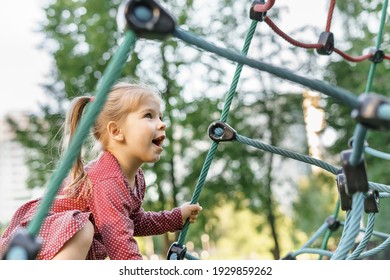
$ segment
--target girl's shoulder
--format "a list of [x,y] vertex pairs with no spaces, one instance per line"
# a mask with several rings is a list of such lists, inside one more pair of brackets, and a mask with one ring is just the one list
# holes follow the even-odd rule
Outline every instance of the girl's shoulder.
[[118,177],[122,177],[124,176],[119,164],[117,160],[111,153],[107,152],[103,152],[96,160],[92,161],[85,166],[85,170],[90,178],[93,179],[97,179],[102,180],[106,178]]

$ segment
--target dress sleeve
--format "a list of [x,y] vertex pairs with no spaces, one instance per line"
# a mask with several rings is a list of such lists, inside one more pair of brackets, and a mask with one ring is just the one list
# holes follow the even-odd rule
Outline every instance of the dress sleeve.
[[97,230],[101,236],[102,242],[106,248],[108,256],[111,260],[138,260],[142,259],[136,240],[134,238],[134,223],[130,217],[135,205],[132,205],[129,191],[125,183],[116,178],[109,178],[94,185],[94,189],[92,193],[90,206]]
[[[170,211],[166,210],[158,212],[146,212],[142,207],[141,202],[136,209],[132,212],[131,218],[135,225],[134,230],[134,236],[144,236],[157,235],[162,234],[168,232],[173,232],[181,229],[183,225],[182,217],[180,208],[175,208]],[[146,187],[144,175],[142,169],[139,169],[136,178],[136,184],[140,201],[143,201],[146,191]]]
[[181,229],[183,225],[181,212],[180,208],[174,208],[173,210],[169,211],[166,210],[158,212],[146,212],[141,206],[137,211],[133,212],[132,216],[131,216],[135,226],[134,233],[135,236],[141,236],[158,235],[163,233],[176,231]]

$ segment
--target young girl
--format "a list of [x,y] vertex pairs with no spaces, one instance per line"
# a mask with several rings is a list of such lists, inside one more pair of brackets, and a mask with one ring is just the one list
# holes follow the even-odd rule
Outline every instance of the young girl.
[[[180,230],[187,219],[193,223],[202,209],[199,205],[187,203],[170,211],[146,212],[142,207],[146,187],[141,164],[146,163],[153,163],[158,161],[162,152],[166,126],[162,120],[160,96],[148,88],[137,85],[120,82],[109,93],[107,100],[92,129],[93,136],[101,144],[103,152],[96,160],[84,166],[81,157],[77,160],[60,190],[42,226],[39,234],[43,241],[43,245],[36,259],[114,259],[143,259],[134,236],[145,236],[162,234],[167,232]],[[4,253],[14,233],[20,228],[25,228],[32,219],[38,207],[40,199],[36,199],[25,204],[16,211],[9,226],[0,240],[0,255]],[[83,96],[75,98],[66,118],[66,123],[68,138],[72,137],[84,109],[89,102],[93,102],[92,97]]]

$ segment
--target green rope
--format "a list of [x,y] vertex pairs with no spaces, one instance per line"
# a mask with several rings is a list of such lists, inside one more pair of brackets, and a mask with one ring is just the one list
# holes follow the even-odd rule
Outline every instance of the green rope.
[[[359,124],[358,123],[354,135],[354,143],[352,153],[349,161],[351,165],[356,166],[360,161],[361,157],[364,150],[364,144],[367,132],[367,128],[366,128]],[[376,49],[379,49],[382,43],[383,34],[384,30],[384,25],[386,20],[387,14],[388,0],[385,0],[382,7],[382,12],[380,24],[376,42]],[[370,66],[365,92],[366,93],[371,92],[373,82],[376,68],[376,63],[372,62]]]
[[108,65],[97,87],[96,99],[91,104],[85,115],[81,120],[79,125],[76,130],[74,137],[72,138],[68,148],[60,162],[58,167],[52,175],[48,184],[45,195],[41,201],[37,212],[28,227],[28,231],[30,235],[35,236],[38,234],[41,226],[63,181],[66,177],[74,162],[80,153],[84,141],[87,137],[92,126],[105,103],[109,91],[115,82],[119,77],[131,51],[133,49],[136,39],[136,35],[131,31],[127,31],[125,35],[124,40]]
[[[385,239],[389,238],[390,236],[390,234],[377,231],[374,230],[372,234],[374,236],[379,237]],[[361,232],[365,232],[367,229],[368,228],[364,228],[364,227],[360,229]]]
[[[176,28],[172,35],[188,43],[231,60],[272,74],[283,79],[298,83],[338,99],[353,108],[357,108],[358,102],[356,96],[346,90],[317,80],[313,80],[302,77],[280,68],[247,58],[247,57],[232,51],[218,47],[179,28]],[[359,229],[356,225],[358,225],[362,215],[362,210],[363,196],[355,195],[353,197],[354,205],[353,210],[349,213],[346,225],[342,234],[342,238],[336,251],[332,258],[334,259],[345,258],[349,249],[353,244],[353,240],[356,236]],[[364,140],[368,131],[364,126],[357,124],[354,135],[354,145],[352,154],[349,160],[352,165],[359,164],[364,148]],[[313,161],[313,159],[308,157],[303,157],[298,160],[314,164],[336,175],[337,170],[332,166],[320,161]],[[382,105],[379,111],[379,117],[390,121],[390,105]],[[372,66],[369,75],[366,92],[371,88],[375,66]],[[272,147],[271,152],[294,157],[298,154],[290,153],[285,154],[284,150]],[[380,35],[382,37],[384,21],[386,15],[385,11],[387,7],[387,0],[386,0],[382,12],[382,17]],[[214,142],[211,149],[216,151],[217,143]],[[251,142],[250,144],[259,146],[259,142]],[[379,49],[381,39],[378,38],[377,45]],[[264,147],[270,148],[271,147],[262,145]],[[240,139],[240,135],[236,138]],[[209,152],[208,157],[211,156]]]
[[352,152],[349,159],[349,163],[353,166],[355,166],[359,164],[362,158],[362,154],[364,149],[365,140],[367,132],[367,128],[359,124],[357,124],[354,132]]
[[326,222],[324,222],[321,226],[312,236],[306,243],[301,246],[301,249],[306,248],[307,248],[313,244],[328,228],[329,224]]
[[[330,238],[332,234],[332,230],[328,229],[325,234],[321,247],[321,249],[325,250],[326,249]],[[333,216],[336,221],[339,214],[340,206],[340,199],[338,199],[336,205],[335,204],[335,209],[333,215]],[[319,259],[322,259],[322,256],[320,256]]]
[[367,230],[366,228],[365,234],[362,240],[352,254],[348,256],[347,260],[356,259],[358,258],[361,253],[367,245],[372,235],[374,227],[375,221],[375,217],[376,217],[375,213],[370,213],[368,219]]
[[[350,227],[345,227],[340,241],[337,249],[331,259],[346,259],[348,251],[352,248],[355,239],[359,232],[360,223],[363,213],[363,203],[364,201],[362,193],[358,193],[353,196],[353,205],[352,209],[350,213],[352,217],[350,222],[353,223]],[[354,166],[360,162],[364,148],[364,144],[367,132],[367,128],[363,127],[362,125],[358,124],[356,127],[354,134],[354,143],[351,156],[349,160],[350,164]],[[385,24],[387,13],[388,2],[389,1],[385,0],[382,9],[382,13],[380,26],[377,38],[376,46],[377,50],[380,47],[383,35],[384,24]],[[372,62],[370,70],[366,87],[366,94],[371,90],[375,71],[376,65]]]
[[390,193],[390,186],[378,183],[373,182],[369,182],[369,188],[370,188],[374,190]]
[[198,258],[194,256],[187,252],[186,251],[185,257],[186,259],[191,260],[200,260]]
[[329,257],[330,259],[333,255],[333,252],[332,252],[325,250],[318,249],[312,248],[305,248],[301,249],[296,251],[297,252],[292,253],[292,257],[297,257],[298,255],[305,254],[317,254],[323,256]]
[[309,156],[290,151],[270,145],[257,140],[254,140],[246,137],[236,133],[236,141],[255,147],[260,149],[266,151],[296,160],[319,167],[335,175],[336,175],[339,169],[321,160],[313,158]]
[[351,218],[346,220],[346,224],[343,231],[341,239],[336,250],[333,255],[331,259],[336,260],[346,259],[349,251],[352,247],[359,232],[360,228],[360,222],[363,210],[363,205],[364,197],[362,193],[355,193],[352,198],[352,210],[347,215]]
[[[191,201],[192,205],[198,202],[201,191],[203,187],[211,164],[217,149],[218,145],[216,142],[213,142],[209,150],[201,171],[200,175],[195,188]],[[226,121],[230,108],[233,99],[236,93],[236,90],[243,66],[242,64],[238,64],[236,68],[232,83],[226,97],[225,104],[223,110],[221,114],[221,121]],[[253,37],[257,25],[257,21],[252,21],[248,32],[245,39],[244,44],[242,51],[242,54],[245,55],[248,53],[249,47]],[[180,232],[178,239],[178,243],[182,245],[184,244],[185,238],[189,228],[189,224],[188,219]]]
[[[263,71],[267,72],[280,78],[294,82],[308,87],[340,100],[345,104],[352,108],[356,108],[358,104],[357,97],[351,92],[347,90],[324,82],[319,80],[311,79],[297,75],[285,69],[281,68],[259,61],[248,58],[237,52],[222,48],[215,45],[194,35],[189,32],[179,28],[176,28],[173,35],[191,45],[194,45],[202,49],[239,63]],[[390,120],[390,116],[387,116]]]
[[369,147],[365,147],[364,150],[366,153],[376,157],[381,158],[386,160],[390,160],[390,154],[388,153],[382,152]]
[[375,255],[384,250],[390,247],[390,237],[383,242],[383,243],[376,247],[361,254],[358,259],[363,259],[368,257],[371,256]]

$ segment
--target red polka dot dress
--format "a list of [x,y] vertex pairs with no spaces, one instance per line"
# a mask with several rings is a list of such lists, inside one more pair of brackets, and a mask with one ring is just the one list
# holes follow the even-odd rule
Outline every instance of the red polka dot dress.
[[[146,187],[143,173],[140,168],[136,175],[135,188],[132,190],[115,157],[110,152],[104,152],[100,158],[88,165],[87,174],[92,184],[92,193],[87,199],[62,197],[56,198],[41,228],[39,235],[43,240],[43,246],[36,259],[52,259],[67,241],[76,233],[90,220],[95,228],[94,240],[86,259],[104,259],[108,257],[113,260],[142,259],[137,243],[133,236],[142,236],[157,235],[180,230],[182,226],[181,208],[175,208],[171,211],[149,212],[143,210],[142,203],[145,195]],[[0,239],[0,257],[3,255],[14,233],[21,227],[25,228],[34,216],[39,205],[40,199],[36,199],[21,206],[15,213],[8,227]]]

